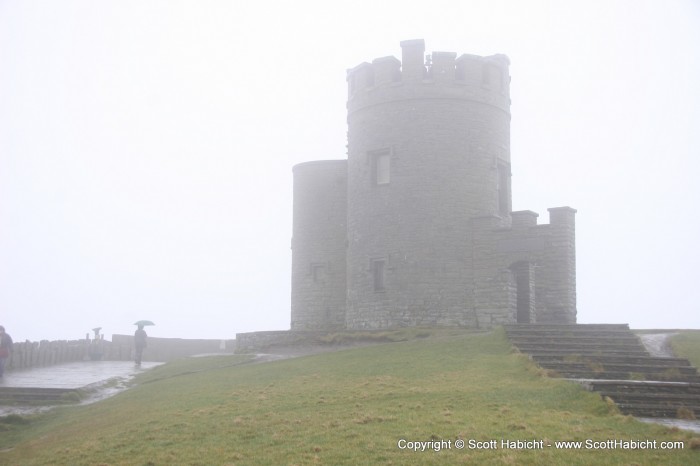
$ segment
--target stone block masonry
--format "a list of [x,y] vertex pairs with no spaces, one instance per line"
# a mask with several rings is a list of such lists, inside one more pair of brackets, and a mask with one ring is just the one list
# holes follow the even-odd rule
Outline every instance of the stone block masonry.
[[550,209],[550,225],[538,225],[536,212],[511,212],[509,59],[503,55],[479,56],[436,51],[426,57],[424,40],[401,41],[402,58],[383,57],[348,70],[348,160],[307,162],[294,167],[294,217],[292,247],[292,331],[316,331],[347,329],[379,329],[409,326],[461,326],[486,328],[510,322],[576,322],[574,210],[568,207]]

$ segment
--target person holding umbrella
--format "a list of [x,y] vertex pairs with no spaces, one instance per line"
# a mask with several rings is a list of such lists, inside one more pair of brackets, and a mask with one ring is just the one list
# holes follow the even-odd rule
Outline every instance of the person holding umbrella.
[[135,351],[135,362],[136,366],[140,366],[142,358],[143,351],[147,346],[147,334],[143,328],[146,325],[155,325],[150,321],[142,320],[135,323],[138,327],[134,335]]

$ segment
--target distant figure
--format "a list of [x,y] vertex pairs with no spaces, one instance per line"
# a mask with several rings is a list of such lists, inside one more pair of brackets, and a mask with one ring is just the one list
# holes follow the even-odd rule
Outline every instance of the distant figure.
[[147,347],[147,333],[143,329],[143,325],[139,325],[136,331],[134,336],[135,346],[135,362],[137,366],[140,366],[141,364],[143,350]]
[[0,326],[0,378],[3,377],[4,372],[5,364],[10,355],[12,351],[13,341],[10,335],[5,332],[5,328],[2,326]]

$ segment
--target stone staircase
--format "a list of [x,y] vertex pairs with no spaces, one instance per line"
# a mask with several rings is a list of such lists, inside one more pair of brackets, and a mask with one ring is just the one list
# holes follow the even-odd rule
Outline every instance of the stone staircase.
[[511,343],[555,377],[575,379],[587,388],[612,399],[623,413],[641,417],[700,418],[700,375],[688,360],[679,358],[651,357],[636,334],[631,332],[627,324],[578,324],[574,325],[544,324],[510,324],[504,326]]

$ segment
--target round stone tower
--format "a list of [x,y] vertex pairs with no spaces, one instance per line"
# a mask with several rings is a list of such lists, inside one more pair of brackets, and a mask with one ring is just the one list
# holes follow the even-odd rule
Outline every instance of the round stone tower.
[[402,41],[402,60],[386,56],[348,70],[347,261],[347,305],[344,324],[351,329],[427,325],[475,325],[472,228],[473,217],[497,216],[505,227],[510,224],[510,111],[508,58],[502,55],[484,57],[434,51],[426,60],[424,40]]
[[292,266],[291,330],[327,330],[345,327],[346,248],[347,166],[347,160],[326,160],[298,164],[294,167]]

